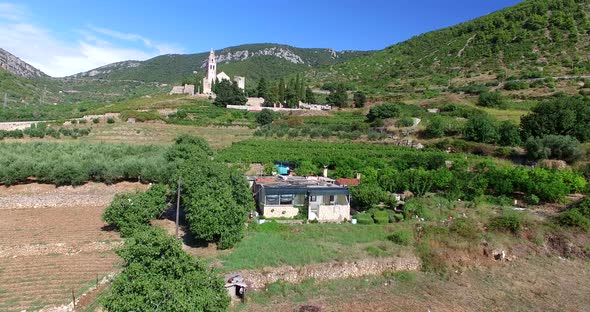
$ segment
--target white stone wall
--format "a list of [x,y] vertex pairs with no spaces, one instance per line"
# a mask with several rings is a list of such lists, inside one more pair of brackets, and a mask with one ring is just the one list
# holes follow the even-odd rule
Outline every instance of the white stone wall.
[[318,213],[318,221],[323,222],[340,222],[344,220],[351,220],[350,209],[350,205],[330,205],[328,206],[324,205],[320,205]]
[[299,209],[292,206],[281,206],[265,205],[263,209],[263,216],[266,218],[293,218],[298,215],[299,211]]

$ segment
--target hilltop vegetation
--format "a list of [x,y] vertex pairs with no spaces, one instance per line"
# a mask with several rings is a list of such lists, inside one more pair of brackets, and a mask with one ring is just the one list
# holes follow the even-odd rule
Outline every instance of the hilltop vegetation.
[[[273,78],[283,77],[292,73],[304,71],[311,67],[345,61],[369,53],[360,51],[350,51],[336,52],[329,49],[312,49],[300,48],[284,45],[264,43],[235,46],[215,51],[217,57],[223,58],[218,64],[218,72],[224,71],[231,76],[237,75],[245,77],[252,82],[263,76]],[[146,61],[127,61],[104,66],[88,72],[75,75],[75,77],[91,77],[96,79],[119,80],[134,80],[148,82],[179,83],[188,77],[194,77],[195,70],[202,76],[205,70],[202,66],[208,57],[209,52],[195,54],[177,55],[162,55]]]
[[587,0],[528,0],[517,5],[462,24],[418,36],[370,55],[309,72],[308,77],[318,81],[351,81],[361,86],[381,90],[395,90],[418,87],[447,86],[475,79],[494,80],[538,78],[590,72],[590,63],[585,52],[588,48],[589,42],[590,20],[588,16],[590,6]]

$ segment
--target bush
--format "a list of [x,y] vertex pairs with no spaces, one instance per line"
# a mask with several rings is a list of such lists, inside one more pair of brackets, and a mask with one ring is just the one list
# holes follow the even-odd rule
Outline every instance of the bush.
[[372,107],[367,115],[367,119],[370,123],[378,119],[382,119],[395,118],[399,117],[401,112],[400,108],[400,104],[396,103],[388,103]]
[[404,117],[399,120],[398,119],[397,126],[400,127],[410,127],[414,125],[414,119],[411,117]]
[[389,240],[395,243],[400,245],[407,246],[411,245],[414,241],[414,236],[412,231],[404,229],[402,229],[394,232],[390,235],[388,237]]
[[376,211],[373,215],[373,217],[376,223],[379,224],[385,224],[389,223],[389,215],[387,211]]
[[100,121],[100,119],[98,118],[93,118],[92,121],[94,124],[98,124]]
[[446,126],[443,118],[439,116],[436,116],[429,121],[426,127],[425,132],[426,136],[430,138],[439,138],[444,136]]
[[115,123],[115,119],[111,117],[107,118],[107,123],[109,124],[113,124]]
[[263,109],[260,113],[257,114],[256,118],[256,122],[260,125],[262,126],[267,125],[272,123],[274,119],[274,114],[271,110],[267,109]]
[[518,234],[522,229],[525,223],[523,214],[509,209],[505,209],[500,216],[496,217],[491,220],[489,225],[491,229],[500,231],[509,232],[513,234]]
[[579,209],[573,208],[563,213],[559,216],[557,220],[560,225],[565,226],[577,227],[585,231],[590,231],[590,218],[586,217]]
[[484,92],[480,94],[478,101],[478,105],[486,107],[500,108],[503,109],[507,108],[507,104],[504,98],[501,93],[502,92],[497,91],[495,92]]
[[533,160],[548,159],[558,159],[567,161],[568,163],[572,163],[584,156],[584,151],[578,140],[571,136],[551,135],[547,135],[540,138],[536,138],[532,137],[528,139],[525,145],[528,157]]
[[450,229],[450,231],[455,233],[465,238],[470,239],[476,239],[479,235],[479,231],[476,224],[472,220],[464,218],[454,219]]
[[370,214],[366,213],[360,213],[354,216],[354,217],[357,221],[358,224],[368,225],[369,224],[374,224],[374,221]]
[[158,217],[167,209],[167,197],[166,199],[167,190],[165,186],[157,184],[145,192],[141,192],[122,194],[117,194],[109,206],[107,207],[102,216],[103,220],[109,224],[118,228],[123,236],[129,236],[142,227],[149,224],[149,221]]
[[498,141],[499,137],[498,130],[495,124],[493,119],[489,116],[485,114],[479,114],[481,115],[476,115],[469,119],[465,127],[464,131],[465,139],[476,142],[484,143],[488,143],[492,144]]

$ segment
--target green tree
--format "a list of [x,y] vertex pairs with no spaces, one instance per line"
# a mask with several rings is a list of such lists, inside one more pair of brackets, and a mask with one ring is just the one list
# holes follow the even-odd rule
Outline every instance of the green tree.
[[485,114],[479,114],[471,117],[468,121],[464,129],[464,133],[465,139],[476,142],[487,143],[492,144],[497,142],[499,138],[498,130],[493,120],[489,115]]
[[347,102],[348,98],[346,89],[344,84],[343,83],[339,83],[334,91],[330,93],[326,100],[328,104],[334,106],[342,108],[347,106]]
[[570,163],[574,162],[582,157],[584,153],[583,149],[580,145],[579,141],[573,137],[569,136],[547,135],[540,138],[536,138],[532,137],[527,140],[525,146],[527,150],[527,154],[530,159],[538,160],[541,159],[557,159],[564,160]]
[[124,236],[128,236],[138,229],[149,224],[149,221],[158,217],[168,208],[166,199],[167,190],[165,186],[157,184],[145,192],[141,192],[121,194],[117,194],[109,206],[107,207],[102,216],[103,220],[109,224],[117,227]]
[[578,96],[562,96],[551,100],[542,102],[533,109],[531,113],[521,118],[522,139],[526,139],[530,137],[541,137],[549,134],[567,136],[573,136],[581,142],[585,142],[590,141],[590,99]]
[[218,106],[224,107],[228,105],[245,105],[247,102],[247,98],[243,91],[239,88],[235,82],[233,83],[228,80],[224,79],[216,85],[216,92],[215,90],[216,97],[214,103],[217,107]]
[[[251,193],[244,178],[238,183],[232,179],[231,169],[224,164],[202,159],[189,159],[181,165],[179,172],[182,177],[183,192],[181,198],[186,214],[187,221],[191,231],[197,238],[210,242],[216,242],[220,249],[230,248],[236,243],[241,240],[244,234],[244,224],[247,218],[248,212],[254,209]],[[247,203],[242,202],[244,198],[249,198]]]
[[285,82],[283,78],[281,78],[278,83],[278,90],[277,94],[278,98],[278,102],[282,104],[284,103],[286,95],[286,89]]
[[364,211],[374,207],[380,203],[388,200],[388,196],[386,192],[382,189],[375,183],[363,183],[359,186],[351,187],[350,189],[352,200],[352,205],[356,210],[360,211]]
[[262,126],[267,125],[272,123],[274,118],[274,113],[269,109],[264,109],[259,113],[257,114],[256,119],[257,123]]
[[316,103],[316,99],[315,95],[312,90],[311,88],[307,87],[305,90],[305,98],[304,102],[308,104],[312,104]]
[[506,146],[517,146],[521,144],[521,140],[519,128],[513,123],[509,121],[501,121],[499,128],[499,144]]
[[268,88],[267,83],[264,77],[261,77],[258,83],[257,90],[257,96],[266,100],[268,97]]
[[354,97],[353,99],[355,107],[360,108],[360,107],[364,107],[365,104],[367,99],[366,94],[362,91],[357,91],[354,93]]
[[478,105],[486,107],[491,107],[504,109],[507,107],[506,102],[500,91],[495,91],[497,92],[482,92],[479,97],[478,101]]
[[385,104],[372,107],[367,115],[367,120],[370,122],[380,119],[396,118],[400,116],[401,112],[400,105],[397,103],[385,103]]
[[445,135],[445,123],[443,118],[439,116],[436,116],[429,121],[426,127],[425,132],[426,136],[430,138],[439,138]]
[[125,241],[124,247],[116,252],[123,260],[125,264],[123,271],[116,277],[111,286],[111,291],[100,300],[105,310],[110,312],[137,311],[226,311],[230,303],[230,299],[224,287],[224,283],[217,274],[207,269],[205,265],[197,261],[190,255],[183,251],[180,241],[169,235],[162,228],[152,228],[148,227]]

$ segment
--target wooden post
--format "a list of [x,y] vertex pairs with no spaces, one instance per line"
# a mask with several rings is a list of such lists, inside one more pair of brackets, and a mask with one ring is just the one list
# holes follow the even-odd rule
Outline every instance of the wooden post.
[[74,290],[73,289],[71,290],[73,303],[74,310],[76,309],[76,305],[75,298]]
[[180,200],[181,184],[181,180],[179,177],[178,181],[177,190],[177,194],[176,213],[176,237],[179,238],[179,216]]

